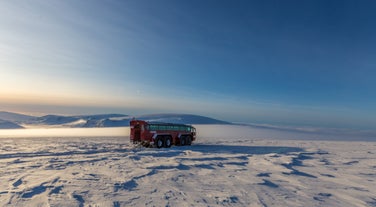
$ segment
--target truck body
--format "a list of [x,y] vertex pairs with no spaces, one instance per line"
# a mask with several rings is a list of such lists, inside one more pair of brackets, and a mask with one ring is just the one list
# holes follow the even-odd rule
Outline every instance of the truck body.
[[191,145],[196,139],[196,128],[190,125],[169,123],[155,122],[149,122],[141,120],[130,120],[130,141],[135,144],[140,144],[147,147],[152,146],[159,148],[164,147],[168,148],[172,145],[182,146],[185,145]]

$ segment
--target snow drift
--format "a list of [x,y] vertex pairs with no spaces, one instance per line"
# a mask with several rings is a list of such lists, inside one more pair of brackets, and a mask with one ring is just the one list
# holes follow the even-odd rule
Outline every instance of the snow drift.
[[[47,129],[38,129],[42,135],[50,130],[59,130],[59,134],[51,137],[33,137],[1,138],[0,153],[0,206],[112,206],[116,207],[129,206],[290,206],[331,206],[335,207],[350,206],[375,206],[376,200],[375,174],[376,164],[376,146],[375,142],[319,141],[306,140],[302,134],[296,132],[295,137],[302,139],[292,140],[280,139],[285,136],[269,129],[257,129],[244,126],[224,125],[213,125],[207,126],[199,125],[199,137],[193,145],[158,149],[150,148],[135,148],[129,142],[129,136],[116,137],[115,128]],[[73,137],[66,137],[74,130],[90,131],[107,129],[106,134],[100,134],[96,137],[87,137],[83,134]],[[267,130],[269,138],[263,138],[259,132]],[[253,134],[245,129],[256,130]],[[227,130],[231,134],[224,134]],[[19,130],[28,131],[35,129]]]

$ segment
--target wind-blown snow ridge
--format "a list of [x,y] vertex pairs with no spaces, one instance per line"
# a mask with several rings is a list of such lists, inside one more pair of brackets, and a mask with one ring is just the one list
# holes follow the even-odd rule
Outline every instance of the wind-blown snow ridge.
[[[4,182],[0,182],[0,206],[151,206],[292,206],[331,206],[335,207],[350,206],[375,206],[376,188],[374,184],[376,164],[375,144],[367,142],[340,142],[320,141],[255,139],[249,135],[243,138],[227,137],[202,137],[192,146],[175,146],[163,149],[149,148],[135,148],[130,145],[128,137],[68,138],[58,137],[25,139],[3,139],[0,148],[0,176]],[[225,125],[229,127],[240,127],[233,125]],[[216,125],[219,129],[224,125]]]

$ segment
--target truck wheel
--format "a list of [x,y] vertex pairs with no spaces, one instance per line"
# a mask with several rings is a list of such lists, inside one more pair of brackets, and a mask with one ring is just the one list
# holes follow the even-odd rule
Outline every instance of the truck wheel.
[[180,145],[182,146],[186,145],[186,137],[184,136],[183,135],[180,139]]
[[171,142],[171,137],[170,136],[166,136],[165,138],[164,147],[169,148],[170,148],[172,143]]
[[164,139],[161,137],[157,137],[156,142],[156,147],[159,148],[163,147],[164,145]]
[[186,141],[186,145],[191,145],[192,144],[192,140],[191,136],[187,136]]

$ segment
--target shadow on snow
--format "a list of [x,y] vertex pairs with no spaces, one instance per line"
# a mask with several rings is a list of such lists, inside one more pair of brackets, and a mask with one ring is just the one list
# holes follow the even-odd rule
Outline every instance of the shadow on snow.
[[197,145],[193,145],[186,149],[203,153],[219,153],[240,154],[268,154],[272,153],[281,154],[285,154],[293,152],[300,152],[304,150],[301,148],[294,147],[274,146],[250,146],[228,145],[223,145],[203,144],[199,144]]
[[[250,146],[228,145],[224,145],[218,144],[220,145],[208,144],[197,144],[197,145],[178,147],[180,146],[173,147],[168,149],[164,148],[160,149],[152,149],[143,151],[139,151],[138,155],[148,155],[156,157],[170,157],[179,155],[182,153],[191,151],[192,152],[197,152],[205,154],[217,153],[228,154],[244,154],[251,155],[274,154],[286,154],[294,152],[301,152],[305,149],[295,147],[275,146]],[[203,159],[208,159],[207,157]],[[224,158],[219,158],[222,159]]]

